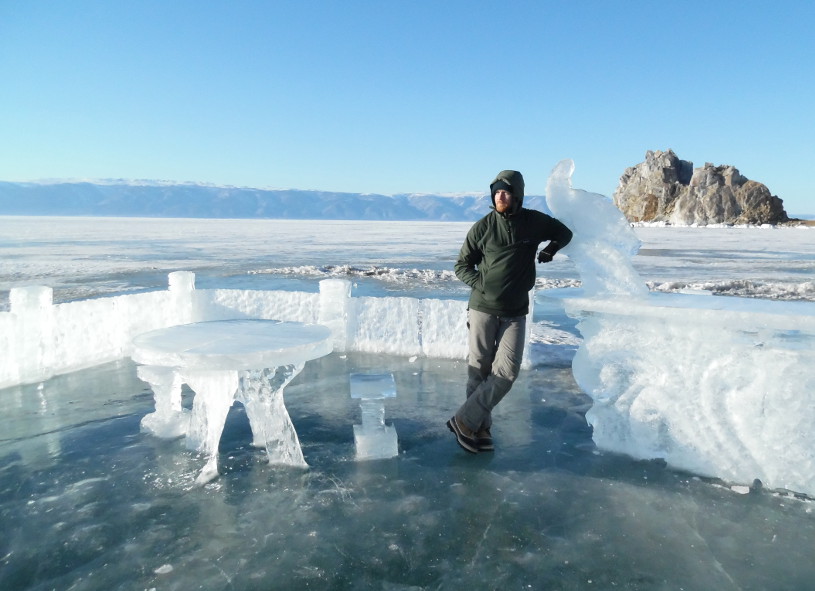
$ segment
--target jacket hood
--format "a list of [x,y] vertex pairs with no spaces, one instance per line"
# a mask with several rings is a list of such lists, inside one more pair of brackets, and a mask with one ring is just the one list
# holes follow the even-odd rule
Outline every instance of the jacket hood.
[[496,206],[494,200],[496,189],[496,184],[500,182],[505,183],[511,187],[514,202],[513,209],[513,213],[519,211],[523,205],[525,183],[521,172],[510,170],[505,170],[500,172],[490,184],[492,206]]

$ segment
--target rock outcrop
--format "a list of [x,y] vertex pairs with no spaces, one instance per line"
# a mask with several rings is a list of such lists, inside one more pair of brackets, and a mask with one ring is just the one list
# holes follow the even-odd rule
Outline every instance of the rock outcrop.
[[715,166],[707,162],[703,167],[694,169],[691,162],[678,159],[672,150],[664,151],[648,151],[644,162],[627,169],[621,177],[619,186],[612,197],[614,202],[630,222],[665,222],[679,225],[740,224],[777,224],[789,221],[781,199],[772,195],[767,187],[761,183],[747,179],[734,167],[729,165]]

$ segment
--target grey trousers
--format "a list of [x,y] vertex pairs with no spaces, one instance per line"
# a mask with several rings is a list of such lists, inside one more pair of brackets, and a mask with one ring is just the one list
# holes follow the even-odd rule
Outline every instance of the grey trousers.
[[468,314],[469,337],[468,376],[466,391],[467,399],[456,413],[456,419],[472,430],[477,431],[490,428],[492,423],[491,411],[510,390],[519,373],[526,339],[526,316],[512,317],[500,317],[469,309]]

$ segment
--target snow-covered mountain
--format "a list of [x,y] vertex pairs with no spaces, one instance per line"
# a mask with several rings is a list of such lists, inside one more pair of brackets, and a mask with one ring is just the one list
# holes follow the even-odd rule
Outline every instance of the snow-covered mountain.
[[[151,181],[55,181],[30,183],[0,182],[0,215],[30,215],[225,218],[340,219],[468,221],[478,219],[489,211],[489,198],[487,192],[480,194],[466,193],[453,195],[415,194],[380,195],[288,189],[265,189]],[[528,196],[525,206],[545,210],[544,198]]]

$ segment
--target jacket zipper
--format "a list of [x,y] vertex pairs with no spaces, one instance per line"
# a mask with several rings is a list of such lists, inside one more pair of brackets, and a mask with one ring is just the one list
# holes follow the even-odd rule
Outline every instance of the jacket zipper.
[[511,219],[507,217],[505,219],[507,226],[509,238],[509,244],[511,245],[515,244],[515,230],[514,225]]

